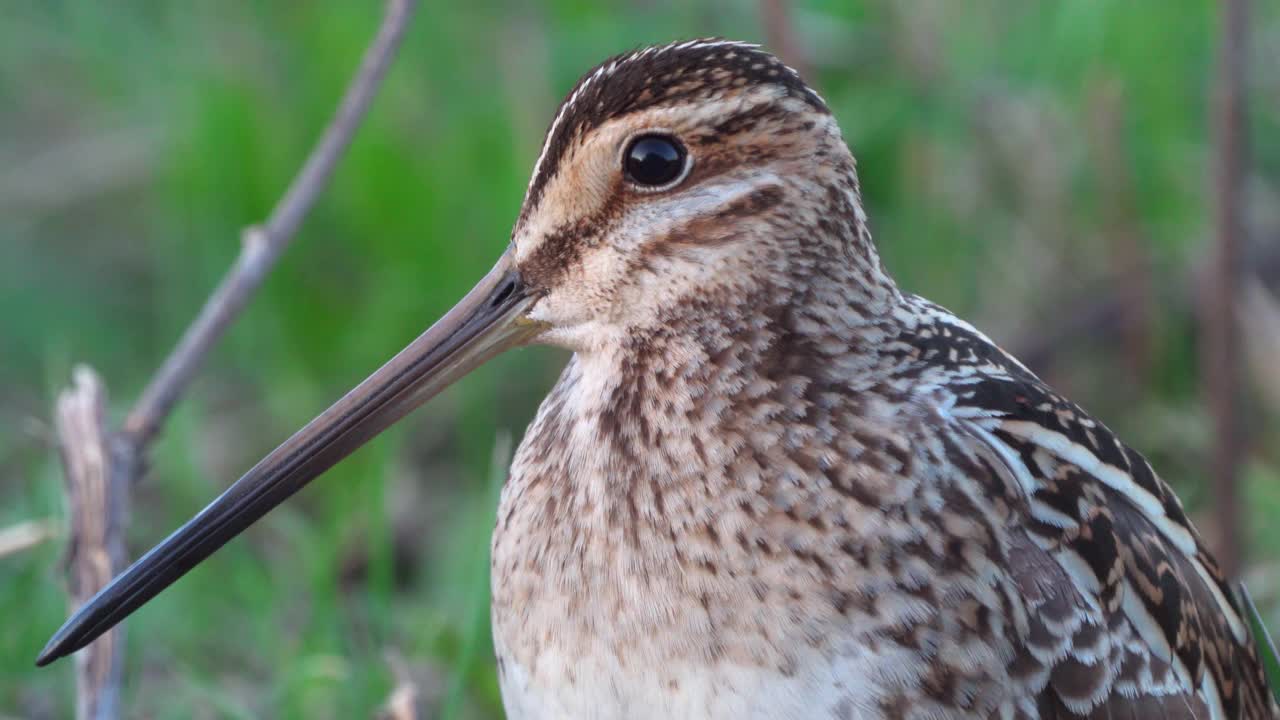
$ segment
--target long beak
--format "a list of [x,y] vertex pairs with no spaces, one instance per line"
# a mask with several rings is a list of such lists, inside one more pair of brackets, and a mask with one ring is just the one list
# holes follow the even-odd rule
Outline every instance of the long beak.
[[542,329],[523,315],[535,299],[524,285],[507,252],[489,274],[448,313],[391,360],[257,464],[202,511],[125,570],[84,605],[54,635],[36,659],[41,667],[88,645],[301,488],[460,377],[506,349],[526,343]]

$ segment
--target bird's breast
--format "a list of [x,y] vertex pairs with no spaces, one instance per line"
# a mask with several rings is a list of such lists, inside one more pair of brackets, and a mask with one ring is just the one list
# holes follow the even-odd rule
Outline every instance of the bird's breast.
[[[812,422],[727,421],[722,411],[717,426],[660,395],[625,418],[613,417],[592,399],[608,394],[572,364],[536,416],[518,451],[500,501],[492,548],[493,627],[504,698],[511,718],[812,717],[815,709],[828,708],[833,717],[879,717],[884,690],[925,666],[912,643],[867,641],[922,614],[919,598],[898,597],[896,576],[911,567],[885,553],[921,540],[922,527],[904,513],[893,520],[876,508],[856,511],[875,494],[888,505],[908,484],[890,482],[894,456],[904,452],[903,439],[841,428],[863,448],[882,447],[884,456],[864,466],[831,462],[855,450],[839,446],[830,431],[846,421],[809,415]],[[856,473],[862,500],[831,489],[848,472]],[[756,405],[767,410],[772,400],[764,395]]]

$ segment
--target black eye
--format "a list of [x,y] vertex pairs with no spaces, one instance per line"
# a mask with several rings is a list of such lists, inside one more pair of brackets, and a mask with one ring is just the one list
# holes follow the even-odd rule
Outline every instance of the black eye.
[[624,170],[627,177],[634,182],[642,186],[655,187],[666,185],[679,177],[684,170],[686,155],[684,148],[672,138],[660,135],[644,135],[633,140],[624,155]]

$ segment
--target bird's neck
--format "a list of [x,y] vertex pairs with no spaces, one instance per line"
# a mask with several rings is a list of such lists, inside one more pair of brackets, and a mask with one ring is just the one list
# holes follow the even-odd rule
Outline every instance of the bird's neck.
[[878,386],[882,368],[879,348],[899,332],[894,311],[900,298],[895,288],[868,288],[843,275],[837,262],[825,268],[816,265],[802,282],[770,284],[725,303],[691,303],[671,310],[659,325],[634,331],[618,341],[577,353],[544,405],[526,439],[530,457],[553,458],[563,466],[536,471],[583,484],[606,482],[612,487],[690,482],[701,492],[714,474],[730,480],[742,447],[782,440],[779,434],[802,426],[823,392],[858,393]]
[[902,306],[903,296],[877,263],[871,272],[862,258],[830,257],[841,250],[835,249],[793,265],[784,274],[770,269],[761,282],[746,289],[736,286],[713,288],[668,307],[653,323],[619,335],[612,341],[577,354],[582,372],[592,386],[609,388],[600,400],[624,403],[632,393],[683,393],[694,397],[726,395],[746,382],[773,382],[810,375],[815,382],[834,375],[845,381],[857,381],[856,368],[832,369],[817,366],[835,355],[848,359],[864,356],[871,361],[885,339],[899,332],[896,310]]

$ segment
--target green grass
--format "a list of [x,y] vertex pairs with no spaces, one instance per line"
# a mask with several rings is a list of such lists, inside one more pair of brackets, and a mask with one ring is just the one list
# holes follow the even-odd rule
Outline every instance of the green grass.
[[[1122,1],[956,3],[817,0],[795,4],[795,26],[812,58],[812,79],[829,101],[858,157],[868,205],[887,263],[905,285],[965,314],[1012,348],[1073,309],[1068,302],[1114,278],[1120,226],[1152,261],[1157,295],[1147,362],[1123,377],[1125,353],[1113,338],[1065,349],[1050,378],[1145,451],[1201,513],[1205,443],[1192,324],[1160,299],[1178,293],[1209,232],[1207,111],[1216,4],[1203,0],[1168,7]],[[91,362],[109,382],[114,416],[122,414],[237,252],[239,229],[265,217],[325,123],[379,18],[379,3],[99,2],[6,3],[0,20],[0,525],[64,515],[60,471],[39,427],[73,362]],[[140,553],[193,513],[267,451],[414,337],[478,279],[505,246],[545,125],[576,76],[607,55],[649,42],[712,34],[764,40],[753,2],[603,3],[560,0],[533,7],[509,0],[422,6],[372,112],[290,252],[216,352],[156,446],[152,472],[135,493],[129,548]],[[396,682],[386,653],[405,658],[441,718],[499,716],[488,634],[487,542],[496,495],[491,455],[502,432],[519,436],[564,357],[533,349],[494,362],[333,471],[146,607],[129,623],[127,716],[367,718]],[[30,661],[65,615],[58,542],[0,560],[0,715],[66,717],[72,704],[70,662],[36,671]],[[1263,211],[1280,187],[1280,86],[1262,69],[1280,42],[1277,6],[1259,2],[1251,138],[1258,232],[1277,237],[1277,220]],[[1257,452],[1249,474],[1251,546],[1275,546],[1277,409],[1258,405],[1250,414]],[[1254,595],[1274,628],[1280,590],[1274,561],[1258,551]],[[1123,169],[1124,183],[1106,177],[1107,164]]]

